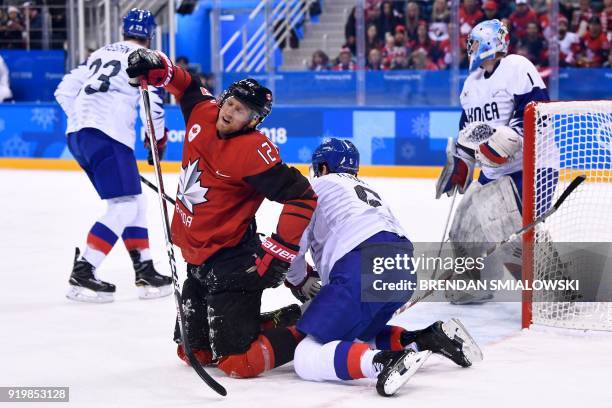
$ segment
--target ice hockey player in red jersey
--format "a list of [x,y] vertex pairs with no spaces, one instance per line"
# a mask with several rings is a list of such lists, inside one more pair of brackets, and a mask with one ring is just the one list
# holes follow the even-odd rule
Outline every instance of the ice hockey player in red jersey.
[[[186,131],[172,232],[174,243],[179,246],[187,263],[187,278],[183,286],[183,304],[189,343],[202,364],[216,361],[219,368],[232,377],[252,377],[292,360],[295,348],[301,337],[293,325],[300,315],[296,307],[285,308],[271,318],[260,315],[261,296],[264,289],[278,286],[283,282],[291,261],[299,250],[299,242],[316,206],[316,196],[307,179],[296,170],[283,163],[277,149],[256,127],[272,110],[272,93],[251,78],[235,82],[217,100],[194,78],[185,70],[174,65],[163,53],[139,50],[129,56],[128,76],[137,79],[143,77],[152,85],[165,87],[178,100],[186,122]],[[255,215],[264,198],[284,204],[275,233],[261,242],[256,232]],[[184,359],[183,349],[179,343],[178,354]],[[175,342],[180,343],[180,337],[175,329]]]

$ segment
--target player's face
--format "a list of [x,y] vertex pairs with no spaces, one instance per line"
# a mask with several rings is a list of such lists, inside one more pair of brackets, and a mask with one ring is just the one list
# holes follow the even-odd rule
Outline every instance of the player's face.
[[230,97],[224,103],[220,110],[216,125],[218,131],[221,135],[234,133],[240,131],[250,123],[252,114],[252,110],[234,97]]

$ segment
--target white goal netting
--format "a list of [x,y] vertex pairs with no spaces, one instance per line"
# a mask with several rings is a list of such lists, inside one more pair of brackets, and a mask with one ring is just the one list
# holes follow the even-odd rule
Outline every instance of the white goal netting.
[[[588,180],[574,191],[557,212],[535,230],[533,256],[533,280],[558,280],[577,279],[580,284],[580,290],[552,291],[538,291],[533,293],[532,306],[532,323],[576,329],[612,330],[612,262],[610,250],[612,243],[612,101],[576,101],[538,104],[535,110],[535,131],[533,137],[533,151],[525,149],[525,166],[533,166],[534,172],[533,182],[533,210],[535,218],[549,208],[577,175],[585,174]],[[532,138],[525,137],[525,144]]]

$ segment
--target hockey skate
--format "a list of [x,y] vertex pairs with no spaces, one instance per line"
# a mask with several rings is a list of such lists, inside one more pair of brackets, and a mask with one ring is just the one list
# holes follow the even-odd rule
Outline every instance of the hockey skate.
[[435,353],[443,355],[462,367],[469,367],[474,363],[483,359],[482,351],[463,325],[458,319],[453,318],[446,322],[438,321],[426,328],[422,330],[406,332],[402,333],[401,344],[407,346],[414,342],[417,346],[419,350],[430,350]]
[[272,328],[285,327],[295,325],[302,314],[300,307],[296,304],[292,304],[273,311],[262,313],[260,315],[260,323],[262,327],[268,329]]
[[406,383],[423,364],[431,354],[429,350],[417,352],[411,349],[397,351],[381,351],[374,356],[373,363],[379,372],[376,387],[378,394],[387,397],[391,396],[397,392],[400,387]]
[[172,292],[172,278],[158,273],[155,269],[152,260],[140,261],[140,253],[137,249],[129,252],[131,259],[132,259],[135,272],[135,283],[138,289],[140,299],[152,299],[164,297],[170,295]]
[[73,270],[69,280],[70,288],[66,295],[67,299],[84,302],[97,303],[108,303],[114,300],[115,285],[99,280],[95,275],[95,267],[84,259],[79,260],[80,252],[79,248],[75,248],[75,253]]

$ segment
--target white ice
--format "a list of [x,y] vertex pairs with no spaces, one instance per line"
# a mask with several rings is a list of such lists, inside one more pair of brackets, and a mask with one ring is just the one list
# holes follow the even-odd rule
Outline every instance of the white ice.
[[[371,381],[361,380],[349,384],[304,382],[295,375],[291,363],[251,380],[228,379],[215,369],[208,369],[228,390],[228,398],[218,396],[205,386],[193,371],[177,359],[172,338],[175,310],[173,297],[146,301],[138,300],[129,258],[120,242],[98,271],[102,278],[117,284],[116,301],[111,304],[81,304],[64,299],[75,245],[83,245],[88,229],[104,208],[83,172],[0,170],[0,386],[70,386],[70,404],[52,403],[51,407],[196,407],[213,406],[236,407],[453,407],[612,407],[612,338],[609,333],[552,332],[547,330],[520,331],[520,305],[505,303],[458,307],[440,303],[422,303],[400,315],[395,322],[408,328],[422,328],[439,319],[459,316],[483,348],[485,361],[469,369],[462,369],[434,355],[395,397],[388,399],[378,397]],[[430,180],[386,179],[369,179],[390,204],[415,242],[440,240],[450,199],[434,200],[434,182]],[[157,268],[167,274],[169,269],[164,249],[161,221],[156,196],[144,188],[149,199],[150,240]],[[289,290],[280,288],[265,292],[262,310],[270,310],[294,302]],[[258,214],[260,232],[269,233],[274,229],[279,206],[266,202]],[[175,191],[177,178],[174,173],[165,177],[167,191]],[[46,405],[21,403],[18,407]]]

